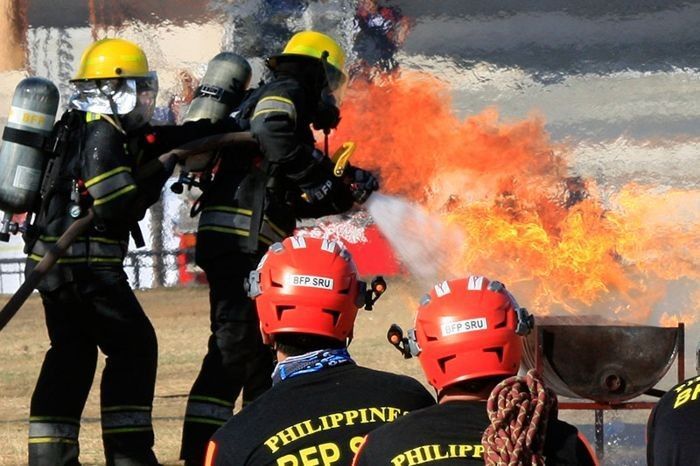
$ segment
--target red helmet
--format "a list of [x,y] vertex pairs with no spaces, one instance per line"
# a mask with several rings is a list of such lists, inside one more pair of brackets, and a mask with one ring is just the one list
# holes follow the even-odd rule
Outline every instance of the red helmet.
[[479,276],[471,276],[467,278],[446,281],[434,286],[430,293],[423,298],[416,317],[415,329],[409,336],[430,384],[438,390],[455,383],[483,377],[515,375],[519,369],[522,350],[520,335],[527,334],[532,326],[532,318],[525,309],[520,308],[502,283]]
[[268,335],[283,333],[299,333],[319,335],[333,338],[343,341],[351,337],[358,308],[364,305],[364,284],[358,280],[357,270],[349,252],[333,241],[307,237],[288,237],[283,242],[273,244],[260,262],[256,271],[251,272],[249,280],[249,295],[255,299],[262,331]]

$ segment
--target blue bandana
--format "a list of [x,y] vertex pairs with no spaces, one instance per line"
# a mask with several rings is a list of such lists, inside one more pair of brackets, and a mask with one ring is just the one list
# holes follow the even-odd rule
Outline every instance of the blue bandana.
[[273,385],[283,380],[305,374],[318,372],[326,368],[335,367],[346,364],[355,364],[345,347],[338,349],[329,349],[316,351],[297,356],[292,356],[277,364],[272,375],[272,379]]

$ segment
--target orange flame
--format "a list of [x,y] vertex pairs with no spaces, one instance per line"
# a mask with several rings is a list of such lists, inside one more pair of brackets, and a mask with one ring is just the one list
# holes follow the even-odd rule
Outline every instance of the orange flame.
[[569,149],[551,142],[545,130],[543,118],[534,114],[524,121],[502,122],[494,108],[462,120],[453,114],[447,86],[431,76],[406,72],[382,84],[355,83],[349,89],[339,129],[332,135],[334,146],[347,139],[359,142],[353,164],[380,173],[383,193],[405,196],[442,215],[446,223],[459,229],[467,240],[457,262],[458,270],[497,277],[516,290],[518,295],[529,297],[528,305],[542,314],[555,311],[616,313],[618,318],[645,321],[653,315],[655,305],[668,301],[669,286],[674,279],[687,281],[682,306],[666,310],[664,322],[696,316],[700,293],[690,290],[700,277],[700,192],[652,188],[632,185],[624,187],[603,205],[592,181],[567,179]]

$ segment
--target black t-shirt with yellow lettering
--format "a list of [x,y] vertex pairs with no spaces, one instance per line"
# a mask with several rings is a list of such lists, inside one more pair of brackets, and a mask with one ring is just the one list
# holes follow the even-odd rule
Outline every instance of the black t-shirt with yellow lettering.
[[647,462],[649,466],[700,466],[700,375],[686,381],[672,388],[660,399],[650,415],[647,427]]
[[[384,426],[370,433],[355,458],[354,466],[409,466],[434,463],[439,466],[474,465],[484,465],[483,457],[484,449],[481,444],[482,433],[489,425],[485,402],[452,401],[433,406],[407,415],[391,425]],[[588,447],[578,438],[578,432],[576,428],[562,421],[555,420],[548,424],[545,451],[547,465],[579,465],[594,466]]]
[[386,423],[394,421],[408,412],[435,404],[431,394],[415,379],[348,364],[290,378],[278,383],[231,419],[213,435],[208,455],[213,456],[212,465],[249,466],[275,465],[284,466],[325,465],[341,466],[349,465],[363,438],[368,432]]

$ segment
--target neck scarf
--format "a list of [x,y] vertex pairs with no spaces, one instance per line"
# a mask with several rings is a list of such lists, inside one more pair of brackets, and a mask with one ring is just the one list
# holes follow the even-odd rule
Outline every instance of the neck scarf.
[[315,351],[297,356],[290,356],[283,361],[278,363],[274,370],[272,377],[273,385],[283,380],[305,374],[318,372],[330,367],[335,367],[347,364],[355,364],[348,352],[346,347],[337,349],[328,349]]

